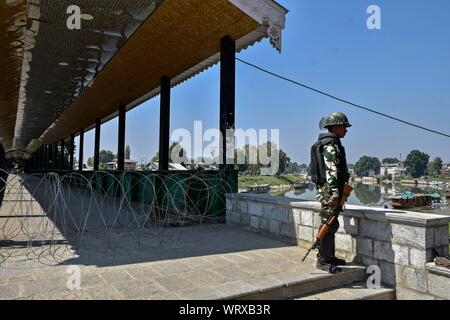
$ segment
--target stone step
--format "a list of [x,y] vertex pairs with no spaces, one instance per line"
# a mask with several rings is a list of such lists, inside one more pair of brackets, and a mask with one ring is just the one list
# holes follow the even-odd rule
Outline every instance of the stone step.
[[278,275],[278,280],[282,280],[274,283],[267,282],[266,284],[259,286],[257,290],[242,292],[238,295],[226,297],[222,297],[223,299],[250,300],[284,300],[332,289],[339,288],[359,282],[366,278],[367,276],[365,267],[355,265],[343,266],[343,272],[336,274],[331,274],[315,269],[306,273],[306,270],[300,274],[290,274],[287,272],[284,281]]
[[295,298],[294,300],[396,300],[395,293],[395,289],[384,287],[379,288],[375,289],[368,289],[365,282],[360,282],[355,284],[345,286],[345,287],[322,291],[321,292],[307,295],[303,295]]

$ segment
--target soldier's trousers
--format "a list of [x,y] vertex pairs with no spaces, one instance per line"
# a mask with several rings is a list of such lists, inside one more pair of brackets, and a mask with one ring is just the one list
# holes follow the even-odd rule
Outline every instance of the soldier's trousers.
[[[339,223],[337,218],[330,227],[328,232],[327,234],[322,241],[319,248],[319,253],[318,257],[320,262],[326,262],[330,260],[331,258],[335,257],[335,235],[337,231],[339,228]],[[329,209],[327,208],[323,208],[324,210]]]

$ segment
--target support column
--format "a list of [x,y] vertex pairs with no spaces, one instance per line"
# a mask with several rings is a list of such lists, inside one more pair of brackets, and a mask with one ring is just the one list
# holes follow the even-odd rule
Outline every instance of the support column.
[[126,116],[126,106],[124,105],[120,105],[119,108],[118,135],[117,166],[117,170],[122,171],[124,170],[125,152],[125,138]]
[[45,155],[45,169],[48,170],[50,169],[49,160],[50,162],[50,147],[49,145],[45,145],[44,147]]
[[227,129],[235,129],[235,87],[236,65],[235,59],[236,53],[236,45],[234,40],[230,36],[226,36],[221,39],[221,54],[220,87],[220,131],[222,135],[220,146],[220,154],[222,162],[220,167],[223,169],[227,167],[227,164],[234,164],[234,149],[233,152],[233,158],[227,159],[227,137],[226,133]]
[[52,170],[57,170],[57,154],[58,144],[56,141],[53,145],[53,153],[52,166]]
[[65,170],[65,154],[64,156],[65,142],[63,138],[60,143],[61,143],[60,160],[60,170]]
[[95,128],[95,140],[94,159],[94,171],[98,171],[99,169],[99,162],[100,142],[100,133],[101,121],[100,119],[96,119]]
[[74,140],[75,138],[73,133],[70,138],[69,153],[69,170],[72,171],[74,170]]
[[83,160],[84,142],[84,129],[81,129],[80,132],[79,152],[79,171],[82,171],[83,169]]
[[164,171],[169,170],[169,162],[170,124],[170,106],[171,84],[170,78],[163,76],[161,79],[161,87],[160,110],[160,126],[159,165],[159,170]]

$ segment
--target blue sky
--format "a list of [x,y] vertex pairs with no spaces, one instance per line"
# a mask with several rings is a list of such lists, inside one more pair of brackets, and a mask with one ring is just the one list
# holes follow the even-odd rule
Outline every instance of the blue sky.
[[[450,134],[450,24],[448,17],[450,1],[442,0],[427,1],[423,0],[375,0],[371,1],[357,0],[336,1],[332,0],[278,0],[290,10],[283,36],[283,52],[278,54],[266,40],[240,53],[238,57],[280,74],[342,98],[445,133]],[[441,156],[445,162],[450,162],[450,139],[401,124],[327,98],[262,73],[238,62],[237,67],[236,128],[280,129],[280,146],[294,162],[307,163],[310,148],[320,132],[318,124],[321,117],[335,111],[346,112],[353,125],[343,142],[350,162],[355,162],[363,155],[380,157],[405,157],[412,149],[419,149],[432,157]],[[217,128],[219,121],[219,67],[217,66],[172,90],[171,132],[179,127],[192,130],[194,121],[203,121],[204,128]],[[159,119],[159,98],[155,98],[127,113],[126,143],[131,146],[131,158],[139,162],[145,158],[149,159],[158,151]],[[117,118],[102,126],[101,148],[117,152]],[[382,30],[369,30],[366,25],[367,7],[373,3],[381,8]],[[91,130],[85,137],[85,160],[93,154],[94,134]]]

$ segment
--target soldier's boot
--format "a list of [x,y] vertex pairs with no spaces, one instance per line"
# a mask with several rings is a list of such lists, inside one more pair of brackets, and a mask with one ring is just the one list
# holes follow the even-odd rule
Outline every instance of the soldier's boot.
[[318,259],[316,264],[316,268],[320,270],[322,270],[332,274],[334,274],[342,272],[342,269],[338,266],[334,264],[324,261],[325,260]]
[[338,257],[332,257],[330,260],[331,263],[337,266],[345,266],[347,264],[345,260],[337,258]]

